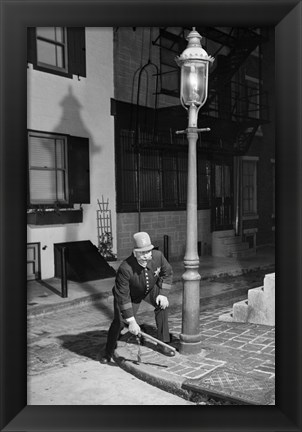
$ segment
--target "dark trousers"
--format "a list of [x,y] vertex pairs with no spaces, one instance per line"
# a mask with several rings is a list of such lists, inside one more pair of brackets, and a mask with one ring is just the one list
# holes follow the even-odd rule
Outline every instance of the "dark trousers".
[[[157,296],[159,292],[159,288],[156,284],[153,289],[149,293],[143,300],[150,304],[154,306],[155,320],[157,328],[157,338],[164,342],[170,342],[170,336],[168,324],[168,308],[162,309],[157,305],[155,301]],[[121,330],[128,324],[122,317],[120,309],[115,297],[113,289],[114,301],[114,318],[109,329],[108,334],[106,348],[106,353],[111,356],[112,356],[115,349],[120,335]],[[132,303],[133,310],[134,316],[135,316],[139,308],[140,303]]]

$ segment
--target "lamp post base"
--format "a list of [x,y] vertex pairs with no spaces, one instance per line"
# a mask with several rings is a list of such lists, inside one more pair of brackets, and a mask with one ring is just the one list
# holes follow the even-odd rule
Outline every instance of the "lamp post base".
[[179,350],[180,354],[188,355],[189,354],[199,354],[203,351],[201,346],[201,342],[188,342],[180,341],[180,343]]
[[186,272],[182,275],[183,283],[183,298],[182,321],[182,331],[180,335],[180,354],[195,354],[201,352],[201,337],[199,328],[200,312],[200,280],[201,278],[198,272],[199,261],[197,256],[194,260],[185,259]]

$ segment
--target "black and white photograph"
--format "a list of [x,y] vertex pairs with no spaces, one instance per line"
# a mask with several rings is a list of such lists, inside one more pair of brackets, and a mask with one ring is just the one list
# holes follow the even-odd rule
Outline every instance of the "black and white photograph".
[[[194,427],[211,406],[218,413],[238,409],[276,410],[286,394],[277,391],[295,372],[283,367],[285,334],[291,334],[295,351],[301,327],[295,318],[300,304],[295,299],[296,264],[300,259],[301,221],[297,219],[300,194],[296,192],[301,157],[295,133],[302,127],[291,120],[283,120],[290,129],[288,135],[280,121],[280,103],[296,91],[294,81],[279,85],[291,73],[280,74],[280,41],[283,34],[271,20],[212,20],[199,18],[167,20],[167,25],[137,20],[98,25],[79,18],[75,24],[63,15],[61,19],[28,21],[23,31],[24,89],[22,172],[18,180],[23,188],[24,233],[21,244],[24,275],[22,293],[24,318],[22,328],[25,352],[22,369],[25,401],[28,409],[88,408],[141,409],[194,410]],[[14,267],[5,265],[12,257],[8,251],[1,267],[14,274]],[[285,110],[289,119],[291,110],[302,113],[296,101]],[[285,238],[294,245],[292,262]],[[9,334],[7,324],[3,349],[7,349]],[[12,202],[12,195],[5,193],[3,203]],[[130,421],[115,430],[130,430]],[[89,419],[83,417],[76,430],[86,422],[89,431]],[[287,396],[298,402],[294,389]],[[188,431],[193,427],[193,417],[186,423]],[[2,224],[3,239],[7,242],[8,234]],[[284,296],[284,312],[278,312]],[[286,209],[291,213],[285,227]],[[7,365],[12,346],[5,356]],[[43,427],[59,427],[47,422]],[[20,430],[13,424],[7,430]],[[14,299],[11,293],[2,299]],[[6,179],[8,165],[4,162]]]
[[37,27],[28,29],[28,206],[27,217],[28,403],[34,405],[153,404],[250,404],[271,405],[275,403],[275,158],[274,29],[269,27],[124,27],[102,28],[80,27]]

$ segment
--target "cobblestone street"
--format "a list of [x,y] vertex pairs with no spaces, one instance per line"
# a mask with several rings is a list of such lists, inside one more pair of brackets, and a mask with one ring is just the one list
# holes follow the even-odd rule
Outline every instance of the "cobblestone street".
[[96,305],[89,305],[65,311],[61,311],[47,315],[36,317],[28,320],[28,374],[33,375],[40,374],[51,369],[63,367],[69,364],[92,359],[96,360],[96,354],[101,343],[105,340],[110,320],[109,318],[104,318]]

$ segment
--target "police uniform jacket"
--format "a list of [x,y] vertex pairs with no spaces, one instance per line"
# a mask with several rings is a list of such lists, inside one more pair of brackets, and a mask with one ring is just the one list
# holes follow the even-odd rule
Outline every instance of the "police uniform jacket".
[[152,250],[152,259],[148,263],[146,268],[141,267],[133,254],[122,262],[117,272],[114,289],[113,290],[123,318],[126,319],[132,317],[133,315],[132,303],[139,303],[145,298],[155,285],[158,285],[159,289],[159,295],[168,296],[172,286],[173,276],[172,268],[161,252],[157,250]]

